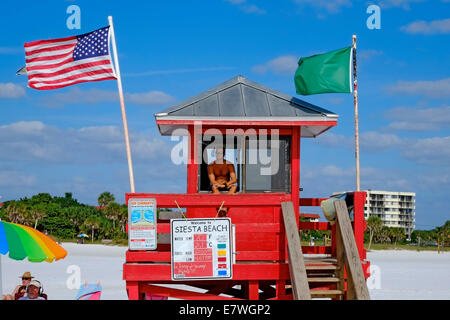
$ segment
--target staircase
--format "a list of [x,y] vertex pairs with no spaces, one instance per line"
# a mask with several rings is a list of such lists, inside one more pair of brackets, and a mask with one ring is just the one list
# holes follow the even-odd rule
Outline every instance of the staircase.
[[306,267],[308,284],[309,284],[310,292],[312,298],[324,298],[343,299],[344,292],[342,286],[344,280],[339,278],[339,273],[340,269],[335,258],[305,258]]
[[[361,300],[366,300],[370,299],[369,293],[365,280],[346,204],[344,200],[339,200],[334,203],[336,210],[336,224],[337,250],[336,257],[303,257],[298,231],[296,227],[294,208],[292,202],[282,202],[282,209],[288,244],[288,252],[291,277],[291,285],[287,292],[292,290],[294,300],[318,298],[330,298],[338,300],[344,299]],[[347,287],[345,284],[344,274],[347,274]]]

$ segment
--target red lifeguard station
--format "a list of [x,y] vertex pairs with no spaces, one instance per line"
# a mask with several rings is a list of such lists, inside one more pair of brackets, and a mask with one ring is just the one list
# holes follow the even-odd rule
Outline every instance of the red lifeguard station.
[[[369,265],[363,245],[365,192],[348,192],[346,200],[336,201],[336,223],[324,222],[299,222],[300,207],[319,206],[326,198],[301,198],[299,190],[300,172],[300,143],[302,138],[314,138],[337,125],[338,116],[329,111],[251,81],[240,75],[215,87],[154,115],[161,135],[182,135],[188,137],[187,166],[187,190],[186,194],[126,193],[127,205],[130,198],[155,198],[158,208],[185,208],[186,219],[217,217],[217,209],[221,206],[228,208],[228,215],[235,230],[232,272],[232,279],[192,280],[171,280],[170,218],[181,218],[178,212],[160,212],[157,223],[158,243],[155,251],[127,251],[123,274],[129,299],[144,299],[148,297],[170,297],[182,299],[303,299],[328,297],[334,299],[368,299],[368,292],[365,283]],[[226,147],[226,159],[234,163],[238,179],[238,189],[236,194],[212,194],[207,174],[207,164],[212,161],[211,152],[215,142]],[[331,230],[331,246],[300,246],[299,233],[306,230]],[[348,212],[350,205],[354,210]]]

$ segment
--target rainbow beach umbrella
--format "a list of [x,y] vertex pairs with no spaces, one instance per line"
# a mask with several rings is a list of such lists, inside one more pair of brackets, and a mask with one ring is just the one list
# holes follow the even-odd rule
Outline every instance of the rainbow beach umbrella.
[[0,254],[7,254],[9,251],[9,257],[16,260],[22,260],[26,258],[31,262],[41,262],[45,260],[50,263],[57,260],[62,259],[67,255],[67,251],[50,238],[39,231],[30,227],[18,224],[0,221]]
[[41,262],[45,260],[50,263],[56,260],[62,259],[67,255],[67,251],[60,246],[54,241],[39,231],[30,227],[18,224],[6,222],[0,220],[0,296],[3,292],[2,283],[1,256],[9,253],[9,257],[16,260],[22,260],[26,258],[31,262]]

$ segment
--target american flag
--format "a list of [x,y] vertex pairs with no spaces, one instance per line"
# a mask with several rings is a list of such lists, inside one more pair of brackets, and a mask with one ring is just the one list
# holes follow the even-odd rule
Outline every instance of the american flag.
[[78,83],[90,81],[98,81],[112,79],[117,79],[112,64],[109,47],[109,26],[82,35],[50,40],[44,40],[25,43],[26,67],[29,87],[41,90],[55,89],[60,88]]

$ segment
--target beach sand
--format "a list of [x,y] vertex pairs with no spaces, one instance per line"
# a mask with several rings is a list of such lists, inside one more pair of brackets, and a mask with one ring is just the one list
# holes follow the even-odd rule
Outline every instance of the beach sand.
[[[20,281],[19,277],[28,270],[43,284],[44,290],[48,295],[49,300],[74,300],[79,289],[69,289],[66,283],[72,284],[78,270],[81,283],[87,282],[92,283],[99,281],[103,288],[101,300],[123,300],[127,298],[122,271],[127,247],[87,244],[63,243],[62,245],[69,253],[65,259],[51,263],[32,263],[27,260],[19,261],[13,260],[5,256],[1,257],[2,263],[3,293],[9,293]],[[450,253],[439,253],[428,251],[386,250],[368,252],[367,257],[373,267],[374,278],[368,280],[370,294],[372,299],[403,300],[426,299],[450,299]]]

